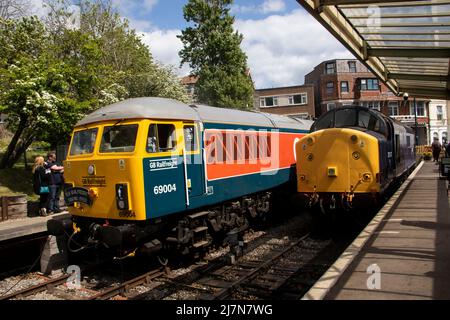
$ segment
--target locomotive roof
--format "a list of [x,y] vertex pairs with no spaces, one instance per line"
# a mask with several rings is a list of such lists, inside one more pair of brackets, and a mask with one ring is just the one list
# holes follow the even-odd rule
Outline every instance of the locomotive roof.
[[78,122],[76,126],[81,126],[103,121],[127,119],[140,119],[147,118],[151,119],[180,120],[185,120],[234,124],[292,129],[302,128],[308,131],[313,121],[293,119],[288,117],[258,112],[234,110],[232,109],[219,108],[203,105],[188,105],[172,99],[153,97],[147,97],[143,98],[133,98],[118,102],[101,108],[86,116]]

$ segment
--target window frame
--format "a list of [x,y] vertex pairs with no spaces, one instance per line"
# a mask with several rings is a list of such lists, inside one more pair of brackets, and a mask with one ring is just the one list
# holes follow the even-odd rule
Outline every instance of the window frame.
[[436,108],[436,120],[438,121],[442,121],[443,119],[443,106],[441,105],[437,105]]
[[[380,87],[380,83],[378,79],[376,78],[360,78],[360,82],[359,89],[361,91],[378,91]],[[371,83],[370,87],[369,84],[369,83]],[[375,84],[376,81],[376,86]]]
[[[150,121],[146,127],[145,140],[145,144],[144,149],[146,154],[151,157],[157,157],[171,155],[181,155],[184,148],[184,136],[183,139],[183,144],[180,144],[180,131],[178,130],[183,130],[182,121]],[[167,125],[173,125],[175,129],[175,140],[176,144],[174,149],[166,151],[148,152],[148,143],[149,131],[152,125],[162,125],[160,124]],[[159,136],[158,141],[159,143]]]
[[[200,153],[200,148],[201,150],[199,143],[200,142],[199,137],[198,124],[194,122],[192,123],[187,122],[183,122],[182,126],[183,138],[183,148],[186,152],[187,155],[198,154]],[[194,128],[194,137],[196,141],[195,142],[196,149],[190,151],[186,150],[186,143],[185,136],[185,132],[184,130],[186,126],[193,126]]]
[[[102,126],[102,127],[99,144],[98,145],[97,151],[99,155],[106,155],[127,154],[134,154],[136,151],[137,146],[138,148],[139,131],[139,127],[140,127],[139,123],[135,122],[131,123],[127,123],[127,122],[123,123],[121,122],[116,125],[114,124],[106,124]],[[133,151],[108,152],[102,151],[101,149],[103,138],[104,132],[105,134],[105,129],[110,127],[111,128],[117,126],[115,127],[124,126],[133,126],[137,126],[137,128],[135,140],[134,147]]]
[[[98,144],[99,136],[101,136],[103,132],[103,127],[97,124],[93,126],[84,126],[80,128],[75,129],[72,133],[68,153],[68,158],[75,157],[91,156],[97,153],[98,153]],[[96,134],[95,140],[93,144],[92,152],[87,153],[71,154],[72,146],[73,148],[74,137],[76,133],[84,131],[93,130],[93,129],[97,131]]]
[[[340,84],[341,93],[349,93],[349,81],[341,81]],[[346,85],[346,91],[343,90],[343,86],[344,82]]]
[[[334,81],[327,81],[326,86],[326,94],[328,95],[330,95],[334,94]],[[329,86],[330,83],[333,86]],[[331,89],[331,93],[330,91]]]
[[[357,71],[356,65],[356,61],[348,61],[349,72],[352,73],[356,73]],[[354,68],[354,69],[352,68],[353,66]]]
[[[416,105],[417,117],[425,117],[427,116],[426,107],[426,102],[424,101],[416,101]],[[411,116],[415,116],[414,102],[411,102],[410,105],[410,114]],[[423,111],[423,114],[419,114],[419,105],[421,105],[420,109]]]
[[[398,101],[389,101],[388,104],[388,110],[389,116],[398,116],[399,114],[399,105]],[[391,104],[394,104],[395,102],[395,106],[396,114],[391,114]]]
[[[260,97],[260,107],[264,108],[277,107],[278,105],[278,96],[266,96],[264,97]],[[272,104],[270,105],[267,104],[267,99],[272,99]]]
[[[307,93],[303,92],[304,93],[299,93],[293,94],[288,96],[288,104],[291,105],[306,105],[308,102]],[[296,96],[300,96],[300,103],[295,103],[295,98]]]
[[[329,63],[325,63],[325,74],[329,74],[328,75],[332,74],[336,74],[336,63],[334,62],[327,62]],[[330,72],[331,71],[333,72]]]

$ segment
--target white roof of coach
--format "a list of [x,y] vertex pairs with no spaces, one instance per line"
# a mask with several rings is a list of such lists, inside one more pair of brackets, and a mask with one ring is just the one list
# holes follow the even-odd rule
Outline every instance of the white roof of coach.
[[97,122],[113,120],[149,118],[150,119],[185,120],[233,124],[242,125],[272,127],[294,129],[299,129],[299,125],[302,129],[309,130],[313,121],[301,120],[295,120],[291,118],[283,116],[257,112],[253,112],[213,107],[204,105],[188,105],[172,99],[152,97],[147,97],[143,98],[133,98],[118,102],[101,108],[86,116],[75,125],[81,126]]

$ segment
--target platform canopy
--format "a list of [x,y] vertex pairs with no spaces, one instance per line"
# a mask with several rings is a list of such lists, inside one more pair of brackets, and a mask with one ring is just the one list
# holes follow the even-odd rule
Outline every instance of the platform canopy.
[[374,0],[296,0],[342,43],[397,95],[407,93],[411,96],[450,100],[449,68],[450,48],[450,0],[419,0],[415,1],[399,0],[384,1]]

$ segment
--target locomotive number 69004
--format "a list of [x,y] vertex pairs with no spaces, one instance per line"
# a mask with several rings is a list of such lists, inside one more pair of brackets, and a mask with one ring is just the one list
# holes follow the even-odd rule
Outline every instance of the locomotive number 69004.
[[153,189],[155,195],[167,193],[174,192],[176,191],[176,184],[167,184],[163,185],[159,185],[154,187],[154,191]]

